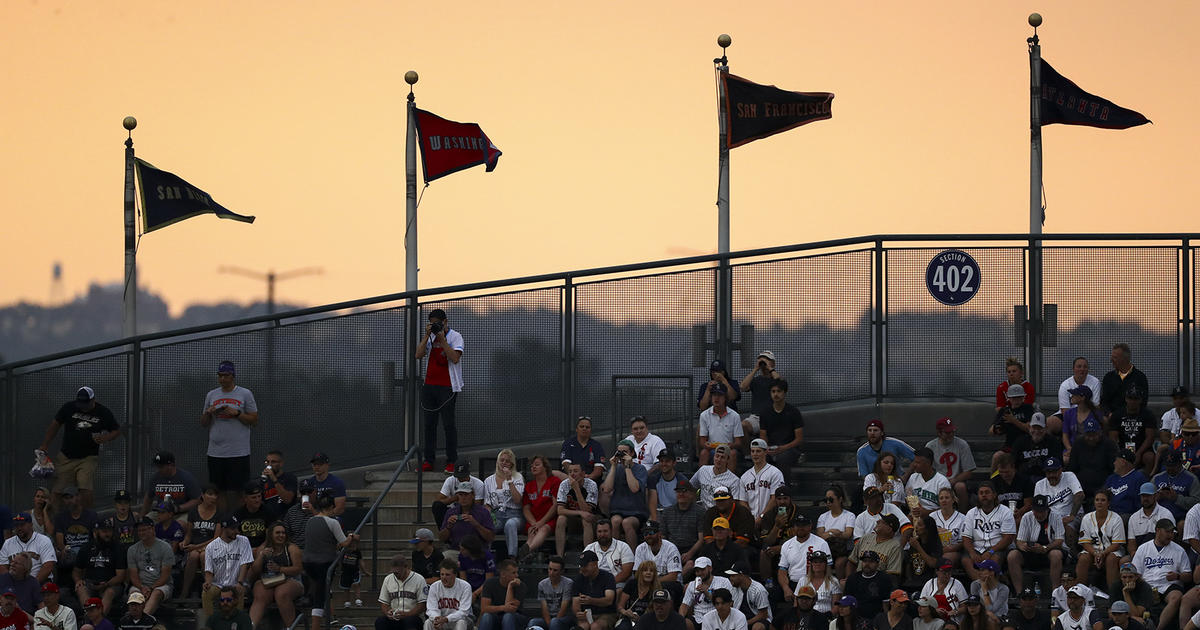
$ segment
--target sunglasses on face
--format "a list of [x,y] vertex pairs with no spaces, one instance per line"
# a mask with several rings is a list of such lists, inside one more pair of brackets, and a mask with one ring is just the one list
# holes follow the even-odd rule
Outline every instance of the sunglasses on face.
[[836,499],[833,497],[825,497],[824,500],[825,503],[831,503]]
[[230,597],[222,597],[218,599],[221,602],[232,602],[234,598]]

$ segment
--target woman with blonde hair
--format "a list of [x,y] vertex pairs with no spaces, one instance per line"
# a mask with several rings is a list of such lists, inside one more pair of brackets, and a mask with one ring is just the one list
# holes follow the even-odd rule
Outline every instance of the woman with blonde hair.
[[653,593],[661,587],[656,563],[650,559],[639,564],[634,573],[636,579],[628,580],[619,595],[617,608],[619,619],[614,630],[631,630],[635,627],[640,616],[648,611]]
[[808,557],[807,575],[797,584],[796,593],[805,586],[812,588],[815,594],[813,609],[827,615],[831,614],[833,603],[843,593],[838,579],[833,577],[830,567],[830,557],[822,551],[816,549]]
[[484,504],[492,513],[495,533],[504,533],[508,557],[516,557],[518,550],[518,535],[524,522],[522,506],[524,487],[524,479],[520,472],[516,471],[516,459],[512,450],[505,448],[498,453],[495,472],[485,480],[485,491]]

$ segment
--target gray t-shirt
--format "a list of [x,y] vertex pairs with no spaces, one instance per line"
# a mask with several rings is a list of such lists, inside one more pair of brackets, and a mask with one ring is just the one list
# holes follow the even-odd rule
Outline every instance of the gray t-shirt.
[[171,546],[167,542],[156,538],[148,549],[140,540],[127,549],[127,566],[131,568],[136,567],[142,586],[151,587],[159,580],[164,571],[170,571],[175,559]]
[[971,449],[967,442],[961,438],[955,436],[949,446],[942,445],[939,439],[935,438],[926,443],[926,447],[932,450],[934,455],[933,469],[950,479],[966,470],[975,470],[976,464]]
[[303,550],[303,561],[314,563],[332,563],[337,557],[337,545],[347,538],[337,520],[327,516],[319,515],[311,518],[305,523],[305,546]]
[[556,587],[552,584],[549,577],[543,579],[538,583],[537,592],[538,599],[546,602],[547,609],[553,619],[558,614],[564,598],[569,598],[572,591],[573,581],[570,577],[561,577],[559,585]]
[[242,412],[258,412],[256,402],[251,390],[235,385],[232,391],[226,392],[219,387],[212,390],[206,395],[203,410],[214,405],[225,405],[226,409],[215,411],[213,415],[213,423],[210,428],[207,455],[211,457],[227,458],[248,456],[250,452],[250,438],[251,428],[235,418]]

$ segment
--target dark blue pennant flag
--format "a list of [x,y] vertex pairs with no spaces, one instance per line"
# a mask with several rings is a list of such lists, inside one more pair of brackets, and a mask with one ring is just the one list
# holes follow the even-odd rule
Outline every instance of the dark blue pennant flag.
[[232,212],[214,201],[210,195],[172,173],[158,169],[141,159],[135,157],[135,169],[140,190],[143,222],[143,232],[150,232],[198,215],[211,213],[220,218],[252,223],[256,217],[242,215]]
[[1040,117],[1042,125],[1059,123],[1113,129],[1124,129],[1152,122],[1139,112],[1121,107],[1108,100],[1086,92],[1054,70],[1046,60],[1041,58],[1041,106]]

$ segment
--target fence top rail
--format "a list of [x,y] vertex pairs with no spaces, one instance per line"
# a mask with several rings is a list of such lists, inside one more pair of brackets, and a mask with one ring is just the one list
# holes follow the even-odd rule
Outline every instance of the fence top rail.
[[1185,244],[1192,240],[1200,240],[1200,233],[1142,233],[1006,234],[879,234],[737,251],[726,254],[711,254],[552,273],[400,292],[277,313],[139,335],[1,364],[0,372],[126,346],[135,346],[146,342],[273,322],[404,300],[459,293],[558,281],[573,281],[578,278],[600,276],[742,259],[867,244],[881,246],[885,243],[1011,242],[1029,245],[1051,241],[1123,241],[1134,242],[1157,241],[1180,241]]

